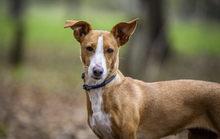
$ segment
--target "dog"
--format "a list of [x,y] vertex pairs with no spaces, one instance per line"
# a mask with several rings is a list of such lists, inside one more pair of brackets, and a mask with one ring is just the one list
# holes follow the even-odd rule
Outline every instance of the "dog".
[[77,21],[67,20],[64,29],[69,27],[73,30],[75,39],[81,44],[81,60],[84,65],[85,72],[82,76],[84,83],[83,87],[86,91],[88,119],[88,124],[98,138],[103,139],[158,139],[169,135],[173,135],[185,129],[189,130],[188,137],[190,139],[217,139],[220,135],[220,84],[211,82],[192,80],[178,80],[149,83],[127,77],[122,74],[119,69],[119,48],[128,42],[130,37],[136,29],[138,18],[128,22],[120,22],[113,27],[110,32],[99,30],[93,30],[91,24],[85,21]]

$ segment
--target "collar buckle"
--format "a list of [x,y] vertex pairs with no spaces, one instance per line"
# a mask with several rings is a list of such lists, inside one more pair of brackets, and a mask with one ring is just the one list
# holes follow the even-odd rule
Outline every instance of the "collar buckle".
[[84,84],[83,87],[84,90],[89,91],[93,88],[92,87],[86,84]]

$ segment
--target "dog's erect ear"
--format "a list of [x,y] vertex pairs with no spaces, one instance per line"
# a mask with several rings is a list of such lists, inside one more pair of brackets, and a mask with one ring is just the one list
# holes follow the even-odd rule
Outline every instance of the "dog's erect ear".
[[70,27],[74,32],[74,36],[77,41],[81,43],[83,40],[86,34],[88,34],[91,29],[92,31],[92,26],[88,23],[84,21],[77,21],[67,20],[65,26],[64,24],[64,28],[66,28]]
[[119,45],[120,46],[121,46],[125,44],[129,41],[129,37],[132,35],[135,30],[137,23],[138,19],[139,18],[135,19],[129,22],[121,22],[115,25],[111,30],[111,32],[115,37]]

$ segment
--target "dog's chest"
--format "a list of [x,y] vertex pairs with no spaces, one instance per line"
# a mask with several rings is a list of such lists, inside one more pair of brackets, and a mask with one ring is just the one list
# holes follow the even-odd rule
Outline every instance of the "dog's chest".
[[109,138],[111,139],[112,137],[111,121],[110,120],[111,115],[105,113],[103,105],[103,98],[102,100],[103,89],[101,88],[99,89],[91,90],[89,93],[89,97],[91,104],[91,108],[93,112],[93,114],[91,115],[89,115],[89,123],[93,131],[100,136],[104,138]]

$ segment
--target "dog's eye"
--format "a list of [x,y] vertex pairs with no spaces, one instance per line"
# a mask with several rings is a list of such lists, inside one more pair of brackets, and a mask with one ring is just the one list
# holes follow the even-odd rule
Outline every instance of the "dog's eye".
[[91,47],[86,47],[86,50],[89,51],[93,51],[93,47],[89,46]]
[[114,50],[110,48],[109,49],[108,48],[106,52],[109,53],[109,54],[114,52]]

